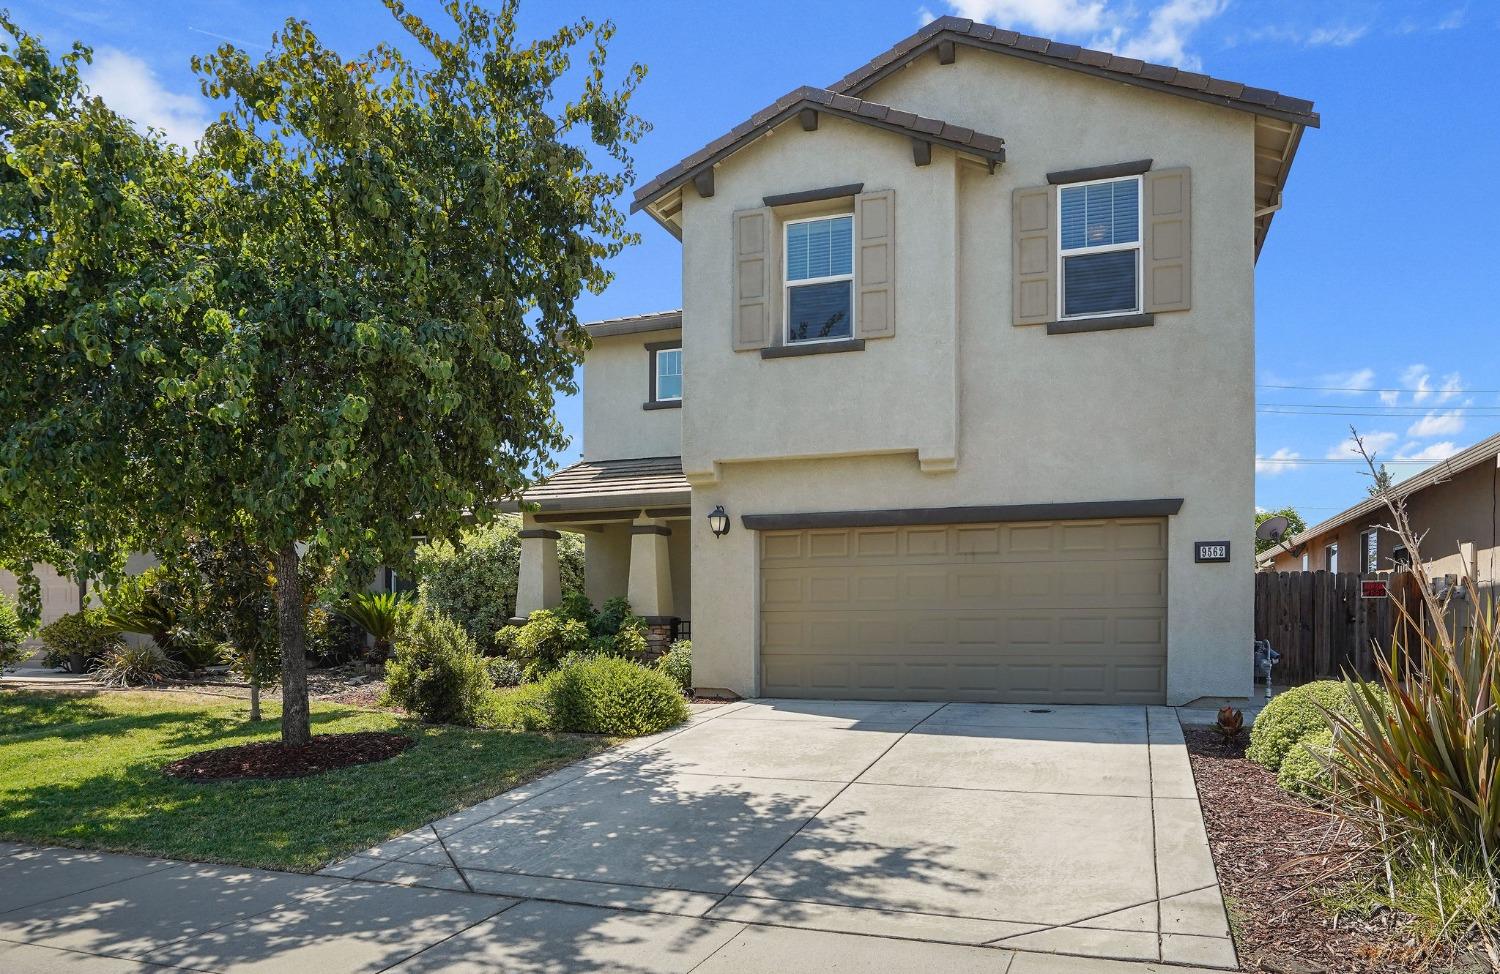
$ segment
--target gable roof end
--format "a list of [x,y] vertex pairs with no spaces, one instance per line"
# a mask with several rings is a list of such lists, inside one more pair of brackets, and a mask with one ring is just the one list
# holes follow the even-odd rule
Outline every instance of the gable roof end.
[[[666,170],[636,191],[631,207],[632,213],[646,207],[689,182],[695,177],[809,108],[824,114],[883,129],[922,141],[942,146],[985,162],[991,169],[1004,161],[1004,139],[940,120],[928,118],[826,89],[804,86],[790,92],[723,135]],[[654,217],[676,235],[677,229],[662,214],[652,211]]]
[[947,16],[937,19],[831,85],[829,89],[842,94],[858,95],[914,58],[948,41],[1174,94],[1316,128],[1321,123],[1311,101],[1197,73],[1011,31],[959,17]]

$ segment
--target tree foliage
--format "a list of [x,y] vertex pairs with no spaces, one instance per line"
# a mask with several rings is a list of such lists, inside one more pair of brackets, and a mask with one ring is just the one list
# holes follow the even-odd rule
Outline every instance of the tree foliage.
[[[455,537],[466,511],[491,509],[548,467],[567,440],[552,408],[557,391],[570,392],[587,337],[574,312],[579,294],[608,284],[604,262],[631,241],[614,201],[633,177],[629,149],[645,128],[626,105],[644,70],[632,65],[617,88],[605,82],[605,50],[614,28],[582,20],[529,43],[516,36],[516,0],[491,13],[469,3],[448,3],[446,34],[386,0],[418,56],[387,43],[352,59],[325,48],[308,23],[289,19],[259,60],[230,44],[194,61],[205,93],[225,106],[192,157],[132,127],[84,90],[76,75],[83,48],[57,60],[6,21],[0,137],[11,148],[0,171],[0,294],[5,344],[16,360],[0,380],[0,563],[23,569],[56,547],[61,567],[115,565],[131,543],[177,551],[190,536],[235,530],[272,560],[282,661],[284,742],[307,741],[304,563],[361,570],[408,560],[412,535]],[[565,78],[579,82],[572,98],[556,98]]]

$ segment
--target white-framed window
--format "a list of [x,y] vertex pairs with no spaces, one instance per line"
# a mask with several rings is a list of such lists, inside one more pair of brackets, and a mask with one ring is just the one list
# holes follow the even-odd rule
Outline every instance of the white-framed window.
[[1361,574],[1370,574],[1379,571],[1378,542],[1378,531],[1372,528],[1360,535],[1362,564],[1361,569]]
[[1331,573],[1337,573],[1339,561],[1339,547],[1336,542],[1325,547],[1325,562],[1326,570]]
[[1310,570],[1310,556],[1305,550],[1301,556],[1301,569],[1304,573]]
[[657,349],[654,353],[655,401],[660,402],[681,401],[683,373],[682,364],[682,349],[678,348]]
[[1059,237],[1058,307],[1062,318],[1093,317],[1137,313],[1141,307],[1141,251],[1142,197],[1140,176],[1066,184],[1057,192]]
[[792,344],[849,339],[853,334],[853,214],[787,220],[784,224],[784,297],[785,343]]

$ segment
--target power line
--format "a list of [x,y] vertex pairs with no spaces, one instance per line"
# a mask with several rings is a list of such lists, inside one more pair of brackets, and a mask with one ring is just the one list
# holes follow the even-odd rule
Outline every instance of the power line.
[[[1351,464],[1366,465],[1366,461],[1361,459],[1305,458],[1281,457],[1257,457],[1255,461],[1259,464],[1269,463],[1290,464],[1300,465],[1305,464]],[[1375,457],[1377,465],[1390,464],[1418,464],[1431,465],[1444,462],[1447,458],[1440,459],[1426,458],[1400,458],[1386,459]]]
[[1399,411],[1420,414],[1445,411],[1452,412],[1475,413],[1500,411],[1500,405],[1469,406],[1460,404],[1423,406],[1417,405],[1385,405],[1354,403],[1306,403],[1264,402],[1258,404],[1258,408],[1270,407],[1306,409],[1319,411],[1348,409],[1386,411]]
[[[1385,388],[1342,386],[1325,386],[1282,384],[1258,384],[1256,388],[1271,389],[1284,389],[1352,393],[1412,393],[1423,391],[1415,388]],[[1500,389],[1477,389],[1465,388],[1457,391],[1462,394],[1476,393],[1481,394],[1500,394]],[[1428,394],[1441,393],[1445,390],[1429,388],[1425,390]]]

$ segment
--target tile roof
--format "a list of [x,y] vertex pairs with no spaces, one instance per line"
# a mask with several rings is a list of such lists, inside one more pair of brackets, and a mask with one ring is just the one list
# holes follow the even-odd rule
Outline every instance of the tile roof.
[[679,505],[688,503],[690,488],[683,475],[680,456],[592,461],[584,460],[558,471],[525,491],[522,496],[525,501],[539,504],[542,511],[627,509],[637,507]]
[[[1403,498],[1429,487],[1450,479],[1463,471],[1500,454],[1500,432],[1454,455],[1431,466],[1395,485],[1395,496]],[[1328,531],[1368,516],[1384,508],[1384,501],[1378,498],[1369,498],[1354,505],[1335,516],[1317,524],[1278,545],[1277,549],[1265,553],[1258,559],[1263,563],[1268,562],[1276,555],[1299,546]]]
[[947,16],[938,18],[830,86],[833,91],[856,96],[898,67],[945,41],[950,41],[1126,82],[1259,114],[1271,115],[1296,124],[1318,127],[1321,121],[1311,101],[1228,80],[1024,34],[959,17]]
[[593,338],[599,338],[681,328],[682,309],[675,309],[588,322],[584,324],[586,330]]
[[638,211],[656,198],[690,180],[694,175],[788,120],[804,108],[814,108],[821,112],[904,134],[976,156],[993,165],[1004,161],[1004,140],[1000,137],[977,132],[970,128],[900,110],[822,88],[804,86],[793,90],[710,143],[661,173],[636,191],[630,211]]

